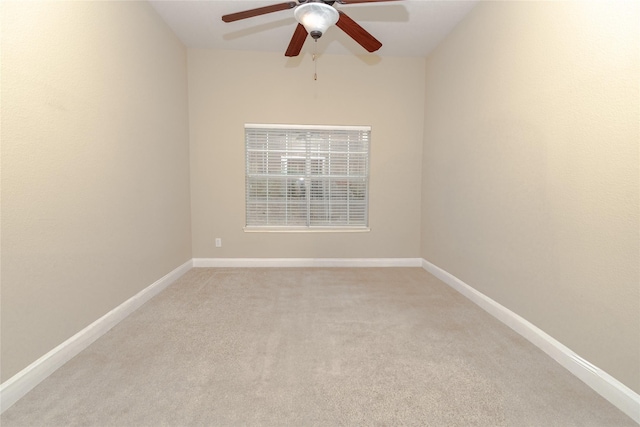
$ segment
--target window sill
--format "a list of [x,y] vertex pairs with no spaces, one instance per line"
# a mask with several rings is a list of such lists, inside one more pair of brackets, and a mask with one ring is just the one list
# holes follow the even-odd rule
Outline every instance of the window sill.
[[371,231],[369,227],[316,227],[312,228],[300,227],[262,227],[252,226],[252,227],[243,227],[244,232],[257,232],[262,233],[266,232],[289,233],[342,233],[365,232],[369,232]]

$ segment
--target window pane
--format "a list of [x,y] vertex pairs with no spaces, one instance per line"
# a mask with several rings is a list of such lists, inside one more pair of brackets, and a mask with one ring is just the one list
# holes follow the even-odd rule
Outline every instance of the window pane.
[[246,226],[313,227],[367,227],[368,181],[368,167],[370,131],[350,128],[294,128],[290,129],[253,126],[245,128],[246,146]]

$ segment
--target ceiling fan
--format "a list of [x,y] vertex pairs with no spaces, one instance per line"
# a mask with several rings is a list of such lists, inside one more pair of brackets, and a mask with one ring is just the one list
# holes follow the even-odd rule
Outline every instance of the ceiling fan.
[[294,15],[298,23],[284,56],[293,57],[299,55],[308,34],[315,40],[321,37],[328,27],[335,24],[337,26],[369,52],[373,52],[379,49],[383,44],[342,11],[335,8],[334,3],[349,5],[353,4],[392,1],[397,0],[297,0],[256,8],[222,16],[222,20],[227,23],[279,11],[295,8]]

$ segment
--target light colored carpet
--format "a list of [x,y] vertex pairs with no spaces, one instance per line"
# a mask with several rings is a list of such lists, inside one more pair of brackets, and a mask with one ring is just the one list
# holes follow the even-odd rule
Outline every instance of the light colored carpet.
[[637,424],[532,345],[421,268],[260,269],[198,268],[189,272],[52,375],[0,417],[2,426],[225,426],[248,425],[277,426],[573,426],[633,426]]

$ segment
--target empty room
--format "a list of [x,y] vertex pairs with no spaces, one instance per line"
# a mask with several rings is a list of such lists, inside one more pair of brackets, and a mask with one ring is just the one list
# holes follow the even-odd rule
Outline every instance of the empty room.
[[4,426],[237,426],[638,426],[640,417],[640,1],[275,0],[1,1],[0,6],[1,201],[0,224],[0,423]]

